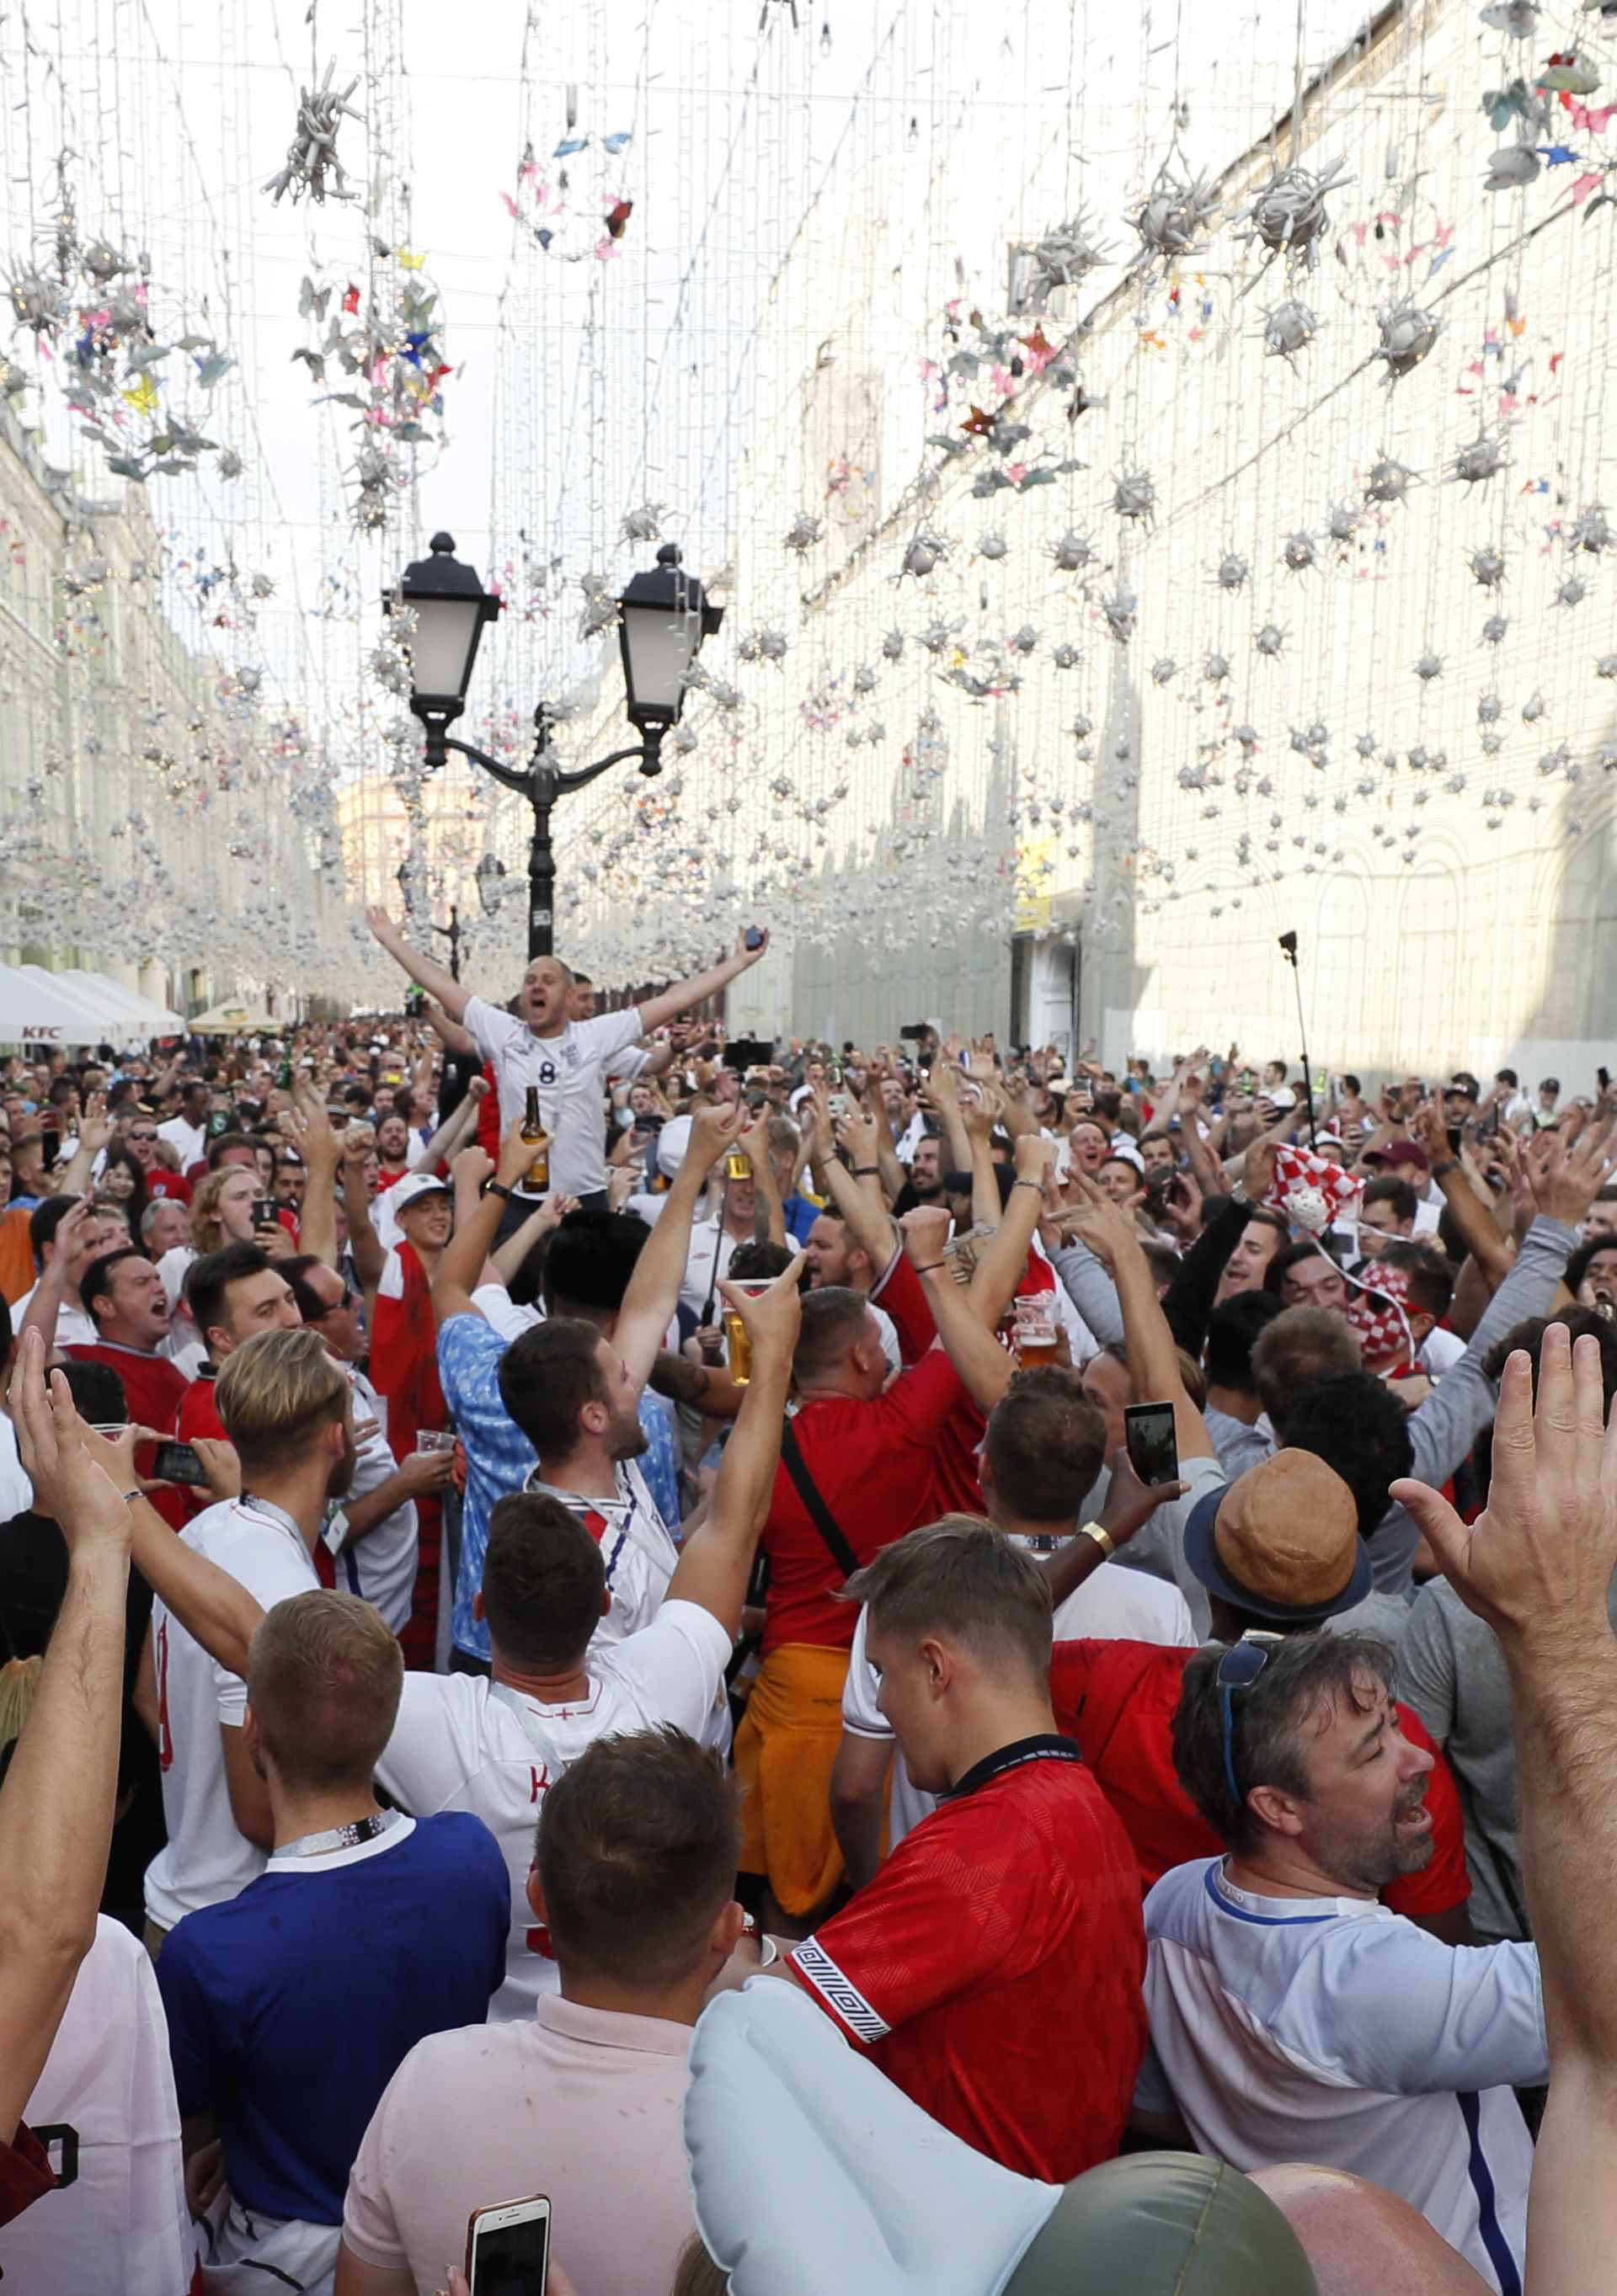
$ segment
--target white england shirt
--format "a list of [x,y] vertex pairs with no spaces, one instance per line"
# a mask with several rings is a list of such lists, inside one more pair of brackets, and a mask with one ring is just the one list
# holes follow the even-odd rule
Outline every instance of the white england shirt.
[[501,1138],[524,1116],[528,1087],[537,1088],[541,1116],[550,1137],[550,1190],[581,1197],[606,1188],[603,1108],[606,1072],[613,1058],[644,1034],[637,1007],[570,1023],[555,1037],[537,1037],[525,1021],[478,996],[468,1000],[463,1021],[483,1058],[493,1065],[498,1095]]
[[[55,1328],[55,1343],[60,1348],[78,1345],[93,1346],[98,1343],[100,1332],[87,1311],[63,1299],[59,1307]],[[21,1332],[25,1316],[34,1301],[38,1287],[37,1279],[26,1293],[11,1304],[10,1313],[13,1335]]]
[[0,2275],[7,2290],[72,2292],[72,2296],[179,2296],[191,2285],[194,2244],[185,2194],[180,2122],[164,2013],[151,1963],[142,1945],[119,1923],[102,1915],[92,1948],[78,1970],[61,2026],[23,2117],[46,2148],[59,2184],[0,2232]]
[[376,1770],[390,1798],[418,1817],[459,1809],[480,1816],[498,1840],[511,1874],[513,1915],[505,1982],[489,2005],[491,2021],[528,2018],[539,1995],[559,1990],[557,1968],[528,1904],[527,1888],[542,1794],[595,1740],[670,1723],[698,1739],[707,1731],[732,1648],[730,1636],[711,1613],[694,1603],[664,1603],[653,1623],[606,1650],[593,1643],[587,1660],[588,1695],[578,1703],[546,1704],[479,1677],[406,1674],[394,1730]]
[[1521,2296],[1532,2145],[1511,2087],[1544,2083],[1548,2067],[1538,1956],[1531,1945],[1448,1948],[1373,1898],[1267,1898],[1236,1889],[1217,1859],[1194,1861],[1164,1875],[1145,1901],[1151,2045],[1136,2094],[1145,2112],[1178,2107],[1198,2150],[1244,2171],[1300,2159],[1358,2175],[1402,2195],[1504,2296]]
[[524,1488],[561,1501],[584,1524],[601,1549],[611,1606],[596,1630],[590,1647],[591,1657],[647,1626],[658,1615],[677,1561],[677,1549],[636,1462],[615,1462],[616,1495],[610,1498],[577,1494],[543,1482],[536,1466]]
[[[406,1498],[358,1540],[340,1543],[333,1551],[336,1585],[373,1603],[396,1636],[410,1622],[418,1561],[418,1516],[415,1500]],[[354,1419],[374,1418],[379,1428],[359,1446],[348,1502],[369,1496],[398,1472],[398,1464],[386,1438],[388,1404],[363,1373],[345,1363],[342,1366],[354,1390]]]
[[[265,1869],[266,1858],[238,1830],[230,1805],[220,1728],[242,1726],[246,1707],[246,1684],[212,1659],[157,1597],[153,1600],[152,1630],[159,1710],[159,1754],[168,1842],[148,1866],[144,1885],[147,1915],[166,1931],[188,1912],[232,1898]],[[267,1501],[245,1496],[205,1508],[178,1536],[248,1589],[267,1611],[282,1599],[316,1588],[319,1583],[304,1538],[288,1513]]]
[[[1197,1641],[1185,1602],[1175,1588],[1104,1562],[1056,1612],[1056,1638],[1112,1638],[1150,1642],[1173,1647],[1194,1647]],[[855,1632],[842,1698],[842,1725],[849,1735],[895,1744],[889,1801],[889,1852],[935,1808],[936,1797],[912,1785],[893,1731],[879,1706],[880,1677],[866,1655],[866,1610],[862,1605]],[[1009,1543],[1026,1547],[1027,1542],[1015,1538]]]

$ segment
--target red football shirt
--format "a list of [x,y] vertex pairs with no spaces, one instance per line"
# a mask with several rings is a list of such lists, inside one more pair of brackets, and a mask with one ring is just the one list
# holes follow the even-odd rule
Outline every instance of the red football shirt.
[[[905,1533],[934,1518],[933,1464],[938,1431],[964,1394],[956,1374],[943,1351],[935,1349],[873,1400],[832,1398],[806,1404],[792,1422],[803,1459],[822,1498],[861,1564]],[[759,1541],[771,1563],[762,1653],[792,1643],[849,1649],[858,1610],[836,1595],[845,1576],[808,1513],[783,1459],[776,1472],[768,1516]]]
[[56,2187],[56,2179],[43,2145],[28,2125],[19,2122],[10,2144],[0,2144],[0,2226],[12,2222],[37,2200]]
[[[218,1415],[215,1397],[215,1377],[211,1367],[205,1366],[187,1387],[178,1406],[175,1423],[176,1439],[189,1444],[196,1436],[226,1441],[229,1439]],[[188,1520],[192,1520],[214,1503],[211,1492],[203,1487],[175,1486],[185,1505]]]
[[[1126,1640],[1078,1639],[1054,1644],[1050,1680],[1052,1704],[1061,1729],[1075,1741],[1133,1844],[1145,1891],[1176,1865],[1222,1854],[1226,1846],[1196,1808],[1177,1777],[1171,1752],[1171,1726],[1186,1668],[1196,1652]],[[1413,1710],[1399,1703],[1399,1726],[1406,1738],[1436,1756],[1425,1798],[1432,1821],[1433,1856],[1424,1871],[1391,1883],[1380,1894],[1389,1907],[1408,1917],[1425,1917],[1452,1910],[1470,1898],[1463,1814],[1453,1774]]]
[[1059,1737],[1034,1737],[991,1756],[901,1842],[868,1885],[790,1956],[785,1966],[817,2002],[912,2100],[975,2149],[1016,2172],[1063,2184],[1117,2153],[1129,2111],[1148,2030],[1142,1992],[1145,1956],[1137,1866],[1124,1830],[1071,1745]]
[[[122,1382],[130,1422],[162,1432],[174,1428],[188,1382],[169,1358],[111,1342],[70,1344],[62,1351],[72,1359],[99,1363],[115,1370]],[[180,1488],[172,1486],[152,1493],[152,1506],[176,1530],[184,1528],[192,1512]],[[151,1473],[151,1456],[143,1449],[137,1453],[137,1472]]]

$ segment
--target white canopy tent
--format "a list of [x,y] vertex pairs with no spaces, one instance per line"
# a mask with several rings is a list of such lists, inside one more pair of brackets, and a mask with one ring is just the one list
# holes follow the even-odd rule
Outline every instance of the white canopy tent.
[[113,1016],[124,1018],[144,1036],[163,1036],[185,1033],[186,1024],[182,1015],[110,977],[81,970],[69,970],[52,977],[80,986],[102,1002]]
[[69,991],[55,985],[50,975],[30,968],[0,967],[0,1041],[10,1044],[36,1043],[65,1046],[94,1045],[104,1038],[105,1026]]
[[292,1024],[277,1019],[265,1011],[259,1004],[244,1001],[225,1001],[193,1017],[187,1025],[192,1031],[209,1034],[249,1032],[278,1037],[288,1029]]
[[141,1000],[137,1013],[131,1012],[112,984],[102,983],[96,977],[68,971],[53,972],[37,965],[25,965],[16,969],[45,990],[71,1003],[95,1029],[91,1041],[125,1046],[155,1033],[155,1025],[148,1017],[144,1000]]

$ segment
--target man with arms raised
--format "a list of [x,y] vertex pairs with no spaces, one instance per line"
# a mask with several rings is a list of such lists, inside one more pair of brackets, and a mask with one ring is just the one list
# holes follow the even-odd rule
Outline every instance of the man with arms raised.
[[743,937],[731,956],[708,972],[669,988],[643,1004],[587,1021],[570,1021],[567,1011],[574,977],[554,956],[534,959],[526,971],[514,1014],[471,993],[430,956],[410,947],[382,910],[372,907],[366,920],[380,944],[470,1035],[496,1073],[501,1138],[522,1120],[529,1088],[537,1089],[541,1117],[550,1138],[550,1188],[604,1208],[607,1179],[602,1114],[604,1078],[614,1055],[723,989],[762,958],[769,945],[767,931],[751,948]]

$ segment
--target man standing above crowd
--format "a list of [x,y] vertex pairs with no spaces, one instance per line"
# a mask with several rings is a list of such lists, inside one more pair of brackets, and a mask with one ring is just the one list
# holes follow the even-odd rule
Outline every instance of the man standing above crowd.
[[550,1188],[604,1209],[606,1183],[603,1115],[604,1078],[614,1055],[726,988],[762,958],[768,947],[768,932],[760,931],[754,947],[743,937],[730,957],[704,973],[669,988],[643,1004],[579,1022],[567,1018],[573,976],[559,958],[541,957],[529,964],[518,996],[516,1014],[471,993],[431,957],[410,947],[382,909],[366,912],[371,931],[383,948],[467,1031],[496,1075],[502,1138],[522,1121],[529,1088],[537,1089],[541,1117],[550,1139]]

